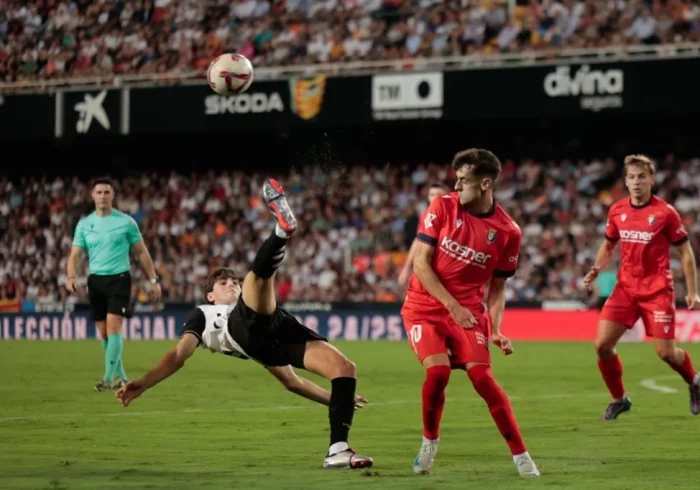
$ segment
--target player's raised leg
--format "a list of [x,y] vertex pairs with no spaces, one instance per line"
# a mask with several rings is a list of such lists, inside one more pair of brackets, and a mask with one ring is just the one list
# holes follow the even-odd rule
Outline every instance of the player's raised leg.
[[303,362],[305,369],[332,381],[329,407],[330,443],[327,455],[323,463],[323,468],[349,468],[354,469],[371,467],[373,463],[372,458],[356,453],[348,444],[349,432],[351,428],[355,409],[356,375],[356,366],[335,347],[324,341],[311,341],[306,343]]
[[623,370],[620,358],[616,350],[616,346],[622,336],[629,328],[624,325],[610,320],[602,319],[599,324],[597,335],[594,343],[598,360],[598,367],[612,399],[602,416],[603,420],[615,420],[620,414],[631,410],[632,403],[626,394],[622,378]]
[[470,362],[466,366],[468,376],[477,392],[486,403],[493,419],[499,431],[508,445],[517,469],[520,475],[536,477],[541,475],[527,450],[513,410],[510,400],[505,392],[500,386],[495,379],[490,365],[486,363]]
[[296,231],[297,221],[288,203],[282,186],[274,179],[267,179],[263,186],[263,198],[267,206],[275,216],[277,221],[275,229],[260,247],[253,262],[252,269],[245,277],[242,287],[242,299],[247,306],[258,314],[271,315],[275,312],[277,306],[274,291],[273,276],[283,261],[288,238]]

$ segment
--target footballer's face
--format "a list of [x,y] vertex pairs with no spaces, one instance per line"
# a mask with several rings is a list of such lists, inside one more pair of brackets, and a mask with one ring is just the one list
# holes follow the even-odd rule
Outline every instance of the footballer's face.
[[493,179],[489,177],[478,176],[473,173],[473,167],[469,165],[465,165],[456,171],[457,181],[455,185],[455,190],[459,195],[460,204],[467,204],[475,200],[480,199],[485,192],[493,186]]
[[432,187],[429,189],[428,196],[429,202],[431,202],[436,198],[440,196],[445,193],[444,189],[440,187]]
[[110,208],[112,205],[114,197],[114,192],[112,186],[108,184],[96,184],[93,189],[92,193],[92,197],[94,202],[97,209],[102,210]]
[[645,201],[650,198],[654,180],[653,174],[644,166],[629,165],[627,168],[625,180],[626,186],[632,197],[636,200],[641,201]]
[[241,293],[241,285],[239,279],[229,278],[221,278],[215,282],[212,291],[207,294],[207,298],[211,303],[219,305],[222,304],[228,305],[236,303]]

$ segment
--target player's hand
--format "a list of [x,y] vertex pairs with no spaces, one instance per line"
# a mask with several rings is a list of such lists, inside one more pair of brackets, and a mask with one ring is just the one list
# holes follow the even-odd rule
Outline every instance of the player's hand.
[[67,278],[66,283],[66,289],[71,293],[77,293],[77,288],[75,278]]
[[586,275],[583,280],[583,285],[585,289],[590,290],[591,290],[592,287],[594,282],[598,275],[599,271],[595,268],[591,268],[591,269]]
[[457,324],[466,329],[470,329],[478,325],[478,321],[472,313],[466,308],[462,306],[457,303],[447,308],[451,316]]
[[129,381],[126,385],[119,389],[115,394],[115,395],[121,402],[124,407],[127,407],[131,402],[134,399],[141,395],[147,388],[142,382],[138,381]]
[[360,409],[367,405],[368,401],[364,396],[360,395],[356,395],[355,398],[355,410]]
[[700,309],[700,298],[697,293],[694,295],[690,295],[686,296],[686,300],[688,307],[688,309],[693,310]]
[[151,284],[151,286],[148,294],[151,302],[156,302],[160,300],[162,293],[161,287],[160,284],[156,283],[157,284]]
[[496,346],[500,348],[505,355],[509,355],[513,353],[513,348],[510,340],[502,334],[498,333],[492,335],[492,341]]

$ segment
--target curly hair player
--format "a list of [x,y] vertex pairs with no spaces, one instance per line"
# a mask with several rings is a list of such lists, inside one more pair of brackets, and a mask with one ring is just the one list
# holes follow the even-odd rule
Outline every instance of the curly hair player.
[[[276,218],[277,224],[273,232],[260,247],[252,265],[241,286],[239,278],[232,269],[219,269],[209,277],[206,298],[209,304],[201,305],[192,310],[185,324],[178,344],[162,358],[158,364],[141,378],[128,383],[115,394],[125,407],[145,391],[178,371],[199,345],[212,351],[244,359],[253,359],[262,365],[290,391],[329,407],[330,446],[323,462],[323,468],[366,468],[373,465],[372,458],[356,453],[348,445],[348,437],[355,409],[363,406],[367,401],[364,397],[355,395],[356,385],[356,369],[354,364],[324,338],[301,324],[290,314],[277,306],[274,290],[274,274],[283,261],[287,241],[297,228],[297,221],[289,206],[282,187],[275,179],[267,179],[262,190],[265,202]],[[294,367],[312,372],[331,381],[330,392],[295,374]]]

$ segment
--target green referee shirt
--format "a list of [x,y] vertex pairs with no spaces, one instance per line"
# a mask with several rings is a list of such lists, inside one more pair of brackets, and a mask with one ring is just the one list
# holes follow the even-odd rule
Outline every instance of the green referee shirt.
[[130,270],[129,252],[132,245],[143,240],[137,224],[131,216],[117,210],[112,210],[111,214],[104,216],[100,216],[95,212],[81,219],[76,228],[73,241],[73,246],[86,250],[88,255],[90,273],[97,275],[113,275],[122,273]]

